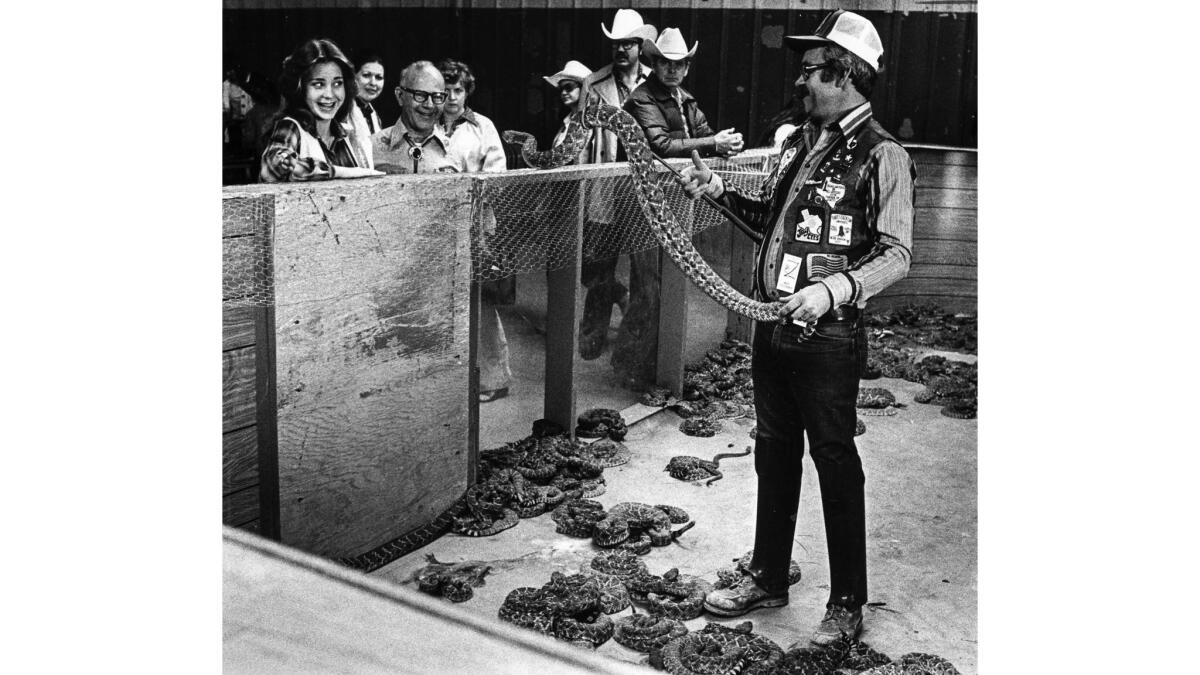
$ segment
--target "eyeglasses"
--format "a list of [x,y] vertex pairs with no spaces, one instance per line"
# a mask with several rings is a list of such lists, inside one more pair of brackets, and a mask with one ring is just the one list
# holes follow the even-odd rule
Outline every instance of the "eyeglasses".
[[805,81],[815,72],[834,64],[834,61],[828,61],[818,64],[802,64],[800,78]]
[[424,103],[431,98],[435,105],[442,105],[446,100],[448,95],[444,92],[430,92],[412,89],[401,86],[397,88],[410,94],[417,103]]
[[574,82],[563,82],[556,88],[561,92],[569,92],[579,88],[579,84]]
[[641,42],[640,40],[621,40],[613,42],[614,49],[625,50],[640,46]]

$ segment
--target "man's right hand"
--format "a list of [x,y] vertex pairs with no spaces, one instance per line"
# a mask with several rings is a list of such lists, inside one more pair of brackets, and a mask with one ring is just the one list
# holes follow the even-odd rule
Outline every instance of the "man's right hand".
[[724,192],[723,181],[719,175],[713,173],[700,157],[697,151],[693,150],[691,154],[693,165],[682,170],[681,174],[683,178],[681,184],[685,192],[694,200],[700,198],[702,194],[707,194],[713,198],[719,198]]
[[741,151],[744,145],[742,135],[733,128],[729,128],[718,132],[714,135],[715,149],[717,153],[726,156],[734,154]]

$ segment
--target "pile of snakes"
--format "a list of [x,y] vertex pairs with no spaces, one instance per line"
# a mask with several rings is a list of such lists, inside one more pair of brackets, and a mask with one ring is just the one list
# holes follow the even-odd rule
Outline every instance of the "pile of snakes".
[[[555,508],[551,515],[556,525],[556,532],[572,537],[591,539],[596,546],[603,549],[618,549],[637,555],[645,555],[654,547],[668,546],[696,524],[683,509],[666,504],[652,505],[635,502],[621,502],[607,509],[595,500],[580,498],[567,500]],[[672,525],[683,525],[673,530]]]
[[976,318],[970,315],[948,314],[933,305],[904,306],[887,312],[868,315],[866,321],[868,329],[868,365],[863,379],[871,379],[882,376],[901,379],[925,385],[925,389],[914,397],[915,402],[940,406],[942,415],[967,420],[977,416],[977,364],[948,359],[939,355],[922,356],[921,349],[937,349],[970,353],[976,353]]

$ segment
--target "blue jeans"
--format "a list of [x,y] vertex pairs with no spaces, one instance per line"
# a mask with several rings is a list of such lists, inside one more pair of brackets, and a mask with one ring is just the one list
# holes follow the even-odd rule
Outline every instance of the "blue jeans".
[[798,326],[759,322],[756,326],[752,366],[757,422],[755,465],[758,481],[755,551],[750,570],[768,592],[786,591],[786,575],[792,548],[801,487],[802,461],[807,433],[811,456],[818,473],[829,555],[831,586],[829,602],[854,609],[867,600],[865,533],[864,476],[854,440],[860,360],[867,350],[861,320],[819,324],[815,333],[805,338]]

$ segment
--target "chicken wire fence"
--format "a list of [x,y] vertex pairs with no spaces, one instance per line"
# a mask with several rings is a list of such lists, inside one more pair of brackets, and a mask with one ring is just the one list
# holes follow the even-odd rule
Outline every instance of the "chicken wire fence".
[[[510,175],[492,174],[478,178],[473,186],[471,247],[474,282],[492,281],[534,271],[559,269],[574,261],[574,247],[582,225],[582,257],[584,262],[639,252],[659,245],[644,215],[628,168],[618,173],[611,166],[605,169],[559,172],[525,172]],[[274,297],[270,247],[274,216],[272,195],[242,195],[224,198],[224,222],[223,299],[226,307],[272,305]],[[712,205],[689,199],[671,173],[660,165],[654,176],[679,224],[696,234],[727,221]],[[709,166],[727,182],[747,191],[757,190],[770,170],[773,155],[747,153],[736,158],[708,160]]]

